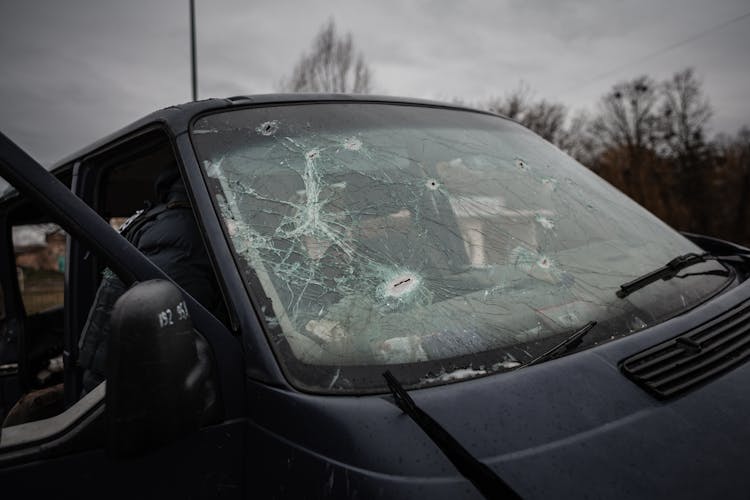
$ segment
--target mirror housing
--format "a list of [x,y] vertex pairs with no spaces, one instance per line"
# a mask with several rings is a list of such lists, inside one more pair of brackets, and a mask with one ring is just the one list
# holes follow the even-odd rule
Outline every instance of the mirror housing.
[[108,452],[115,456],[123,457],[140,455],[196,431],[199,427],[203,407],[202,382],[205,378],[205,364],[201,364],[196,348],[196,341],[191,319],[180,290],[171,282],[164,280],[152,280],[136,284],[117,300],[111,317],[112,327],[108,342],[106,401],[106,439]]

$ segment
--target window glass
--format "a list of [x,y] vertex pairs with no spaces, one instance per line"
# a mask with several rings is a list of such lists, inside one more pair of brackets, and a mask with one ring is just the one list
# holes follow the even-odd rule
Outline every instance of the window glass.
[[33,225],[22,225],[13,227],[12,232],[17,274],[23,302],[27,314],[31,315],[63,305],[64,297],[64,280],[66,245],[66,233],[58,226],[54,224],[35,224]]
[[382,391],[384,368],[399,370],[399,377],[411,385],[428,385],[517,368],[545,351],[592,320],[599,323],[583,343],[587,347],[636,331],[693,306],[726,285],[729,273],[718,263],[700,263],[676,279],[656,283],[621,300],[615,294],[620,285],[687,252],[700,252],[697,247],[556,148],[513,122],[485,114],[445,109],[393,105],[336,103],[237,110],[204,117],[195,123],[191,134],[246,282],[261,305],[271,342],[292,381],[305,389],[319,391]]

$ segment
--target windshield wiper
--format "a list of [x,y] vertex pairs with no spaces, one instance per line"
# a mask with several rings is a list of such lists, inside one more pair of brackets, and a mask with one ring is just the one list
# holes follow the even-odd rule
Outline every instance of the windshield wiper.
[[707,253],[698,254],[694,253],[688,253],[680,256],[673,259],[664,266],[641,276],[620,286],[620,288],[616,293],[617,297],[624,298],[630,294],[655,282],[661,280],[669,280],[675,277],[682,270],[688,267],[711,260],[730,260],[725,257],[720,257]]
[[590,332],[597,323],[596,321],[591,321],[568,336],[567,338],[544,353],[517,368],[522,368],[549,360],[560,356],[579,346],[584,336]]
[[436,421],[420,408],[416,404],[393,374],[388,369],[383,375],[394,398],[396,405],[416,423],[449,459],[459,472],[471,482],[481,493],[485,498],[490,499],[520,498],[517,493],[490,468],[472,455],[446,430]]

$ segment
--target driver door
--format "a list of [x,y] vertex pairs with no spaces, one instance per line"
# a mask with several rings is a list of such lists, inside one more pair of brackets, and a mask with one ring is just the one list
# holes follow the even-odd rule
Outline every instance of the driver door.
[[[245,449],[245,421],[235,410],[225,405],[214,422],[169,444],[157,446],[136,457],[118,458],[107,448],[105,434],[106,415],[105,406],[106,381],[79,400],[70,403],[67,409],[51,417],[5,427],[0,434],[0,482],[4,494],[37,497],[44,495],[108,498],[175,497],[204,497],[241,498],[244,488],[242,471]],[[127,283],[157,278],[169,279],[134,247],[128,243],[95,212],[0,132],[0,176],[19,192],[0,196],[0,220],[3,248],[3,276],[0,282],[3,292],[3,307],[18,305],[18,285],[6,271],[13,260],[7,246],[9,235],[6,213],[1,212],[10,198],[15,203],[31,204],[63,229],[75,243],[91,251]],[[219,391],[227,394],[237,389],[226,386],[234,376],[239,387],[242,381],[240,346],[225,327],[191,297],[185,296],[195,330],[207,343],[215,361],[214,368]],[[10,401],[23,389],[17,380],[1,394]],[[17,316],[13,311],[3,310],[3,324]],[[63,308],[77,302],[66,295]],[[66,270],[66,281],[71,281],[70,270]],[[22,326],[18,331],[22,342],[24,331]],[[80,268],[71,272],[89,272]]]

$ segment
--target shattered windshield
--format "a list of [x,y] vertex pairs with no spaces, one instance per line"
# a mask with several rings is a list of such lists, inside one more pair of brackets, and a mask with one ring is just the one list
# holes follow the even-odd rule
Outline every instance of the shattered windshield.
[[697,247],[552,145],[513,122],[481,113],[438,107],[337,102],[242,109],[205,116],[193,123],[192,138],[245,282],[264,320],[271,345],[291,382],[304,390],[363,392],[384,390],[383,371],[388,368],[407,386],[423,386],[517,368],[542,353],[590,321],[598,321],[581,348],[634,332],[695,305],[726,285],[728,272],[716,262],[699,263],[672,280],[655,283],[621,300],[614,294],[620,285]]

